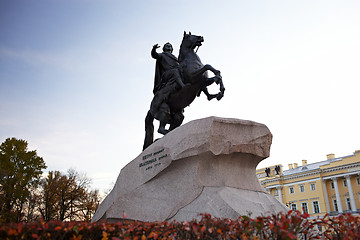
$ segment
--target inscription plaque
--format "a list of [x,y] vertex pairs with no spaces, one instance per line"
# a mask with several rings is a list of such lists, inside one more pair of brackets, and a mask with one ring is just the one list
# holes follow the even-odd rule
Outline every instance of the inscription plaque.
[[145,154],[147,155],[142,156],[142,161],[144,162],[139,163],[139,168],[145,167],[145,171],[155,168],[161,165],[162,164],[161,160],[168,157],[168,154],[163,152],[165,149],[163,148],[159,150],[151,153]]

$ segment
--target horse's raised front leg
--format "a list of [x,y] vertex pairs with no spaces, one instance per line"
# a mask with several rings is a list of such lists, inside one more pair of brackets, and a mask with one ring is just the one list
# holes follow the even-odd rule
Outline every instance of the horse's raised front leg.
[[221,72],[218,70],[212,67],[211,65],[207,64],[205,65],[194,73],[194,76],[198,77],[198,76],[203,74],[204,72],[208,71],[208,70],[213,72],[215,76],[207,79],[206,82],[206,86],[208,86],[214,82],[217,84],[220,84],[220,90],[222,94],[224,94],[225,88],[223,84],[222,79]]
[[[215,82],[216,84],[220,84],[220,92],[214,96],[216,97],[218,101],[219,100],[224,96],[225,87],[224,86],[220,72],[220,71],[212,67],[211,65],[207,64],[205,65],[194,73],[193,75],[194,77],[198,77],[202,75],[203,73],[207,71],[211,71],[213,72],[215,76],[214,77],[206,78],[204,83],[205,87],[203,88],[205,88]],[[213,97],[214,99],[213,95],[212,95],[208,93],[207,95],[205,91],[203,91],[207,96],[210,101]]]
[[[224,86],[221,77],[220,79],[215,76],[215,77],[210,78],[206,78],[205,81],[205,87],[202,88],[203,93],[204,92],[207,97],[209,101],[215,98],[218,100],[220,100],[224,95],[225,88]],[[216,94],[209,94],[209,93],[206,87],[210,85],[215,82],[218,84],[220,84],[220,92]],[[219,80],[219,82],[216,81]]]
[[216,79],[217,76],[217,78],[221,78],[220,72],[221,71],[217,70],[210,65],[208,64],[205,65],[201,68],[194,72],[193,75],[194,77],[198,77],[202,75],[205,72],[209,70],[210,71],[214,73]]
[[[207,87],[203,87],[201,90],[203,93],[204,91],[204,93],[207,97],[207,98],[209,101],[212,100],[212,99],[217,97],[217,94],[210,94],[208,91]],[[201,93],[200,91],[199,95]]]

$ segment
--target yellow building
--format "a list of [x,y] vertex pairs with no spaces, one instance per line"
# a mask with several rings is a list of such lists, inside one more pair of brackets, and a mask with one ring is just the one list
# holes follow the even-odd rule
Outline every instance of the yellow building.
[[332,216],[346,212],[356,213],[360,213],[360,149],[352,155],[340,157],[336,158],[334,154],[327,154],[327,160],[310,164],[308,164],[306,160],[302,160],[301,167],[297,163],[289,164],[289,170],[283,170],[283,165],[272,166],[265,168],[257,169],[257,176],[262,186],[271,194],[275,196],[278,200],[286,205],[291,209],[309,213],[311,217],[322,216],[328,213]]

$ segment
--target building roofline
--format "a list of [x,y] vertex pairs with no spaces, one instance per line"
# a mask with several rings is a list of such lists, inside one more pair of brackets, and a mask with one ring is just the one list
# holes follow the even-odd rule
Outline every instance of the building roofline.
[[[300,178],[308,176],[331,172],[340,170],[347,169],[355,167],[360,167],[360,162],[355,162],[357,163],[345,164],[347,165],[338,166],[330,168],[324,169],[320,169],[320,168],[309,171],[299,172],[294,173],[290,175],[283,175],[285,174],[280,175],[280,178],[276,178],[268,179],[261,181],[262,185],[278,181],[287,181],[293,179]],[[354,173],[356,174],[358,170],[355,170]],[[325,178],[328,179],[327,175]],[[352,172],[347,173],[348,174]]]

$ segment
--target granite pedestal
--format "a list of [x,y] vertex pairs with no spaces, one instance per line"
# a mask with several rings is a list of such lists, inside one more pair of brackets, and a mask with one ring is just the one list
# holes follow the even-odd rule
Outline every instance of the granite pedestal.
[[258,163],[269,156],[272,139],[272,135],[265,125],[251,121],[214,117],[209,117],[203,119],[195,120],[181,126],[172,131],[151,145],[122,169],[113,189],[100,205],[92,220],[96,221],[103,219],[110,221],[122,219],[124,212],[128,219],[143,221],[186,221],[200,218],[199,213],[208,213],[215,217],[236,219],[240,216],[249,214],[253,217],[287,211],[286,207],[262,188],[256,176],[256,167]]

